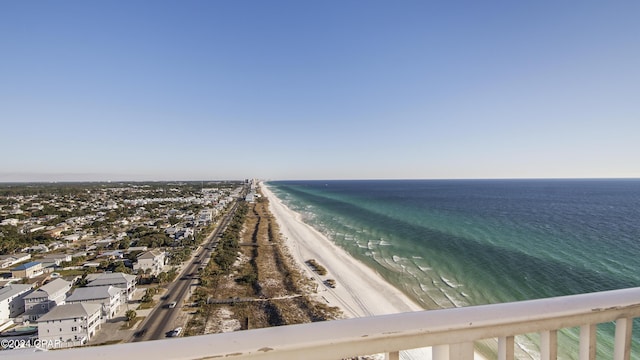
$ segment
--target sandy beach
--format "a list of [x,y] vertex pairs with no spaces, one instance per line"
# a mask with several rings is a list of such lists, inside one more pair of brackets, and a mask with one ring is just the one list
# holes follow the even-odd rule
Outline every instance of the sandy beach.
[[[301,220],[301,216],[284,205],[269,189],[263,182],[261,188],[264,195],[269,198],[270,210],[275,217],[291,253],[300,268],[304,270],[308,276],[317,280],[318,294],[328,305],[341,308],[347,317],[358,317],[417,311],[425,310],[398,289],[389,283],[376,272],[348,254],[345,250],[337,246],[325,236]],[[431,359],[431,352],[429,348],[401,352],[401,359]],[[316,259],[318,263],[327,269],[327,275],[321,276],[310,269],[304,262],[310,259]],[[322,282],[328,278],[336,280],[336,288],[331,288]],[[483,359],[476,353],[476,359]]]

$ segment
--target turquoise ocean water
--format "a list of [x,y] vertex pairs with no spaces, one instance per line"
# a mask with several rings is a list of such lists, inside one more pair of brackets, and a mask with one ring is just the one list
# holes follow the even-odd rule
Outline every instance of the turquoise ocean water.
[[[352,255],[377,271],[427,309],[477,305],[575,294],[640,286],[640,180],[409,180],[373,181],[285,181],[269,182],[270,189],[292,209],[302,214],[305,221],[322,232]],[[578,333],[576,328],[559,333],[561,358],[577,358]],[[613,324],[605,324],[598,327],[598,358],[612,358]],[[536,335],[516,339],[528,352],[536,353]],[[633,358],[640,359],[640,328],[635,324]]]

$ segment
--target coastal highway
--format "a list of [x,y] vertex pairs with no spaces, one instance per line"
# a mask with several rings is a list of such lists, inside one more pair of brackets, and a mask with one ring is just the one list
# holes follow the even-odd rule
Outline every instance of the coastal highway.
[[[142,322],[129,342],[134,342],[163,339],[169,331],[184,324],[176,324],[176,319],[182,309],[183,304],[190,294],[190,288],[197,277],[198,267],[206,265],[204,261],[210,257],[210,254],[215,246],[219,237],[224,231],[234,215],[238,205],[237,200],[231,209],[225,216],[217,228],[208,237],[192,259],[183,269],[175,281],[167,286],[167,291],[160,302]],[[175,308],[169,308],[169,304],[175,301],[177,304]]]

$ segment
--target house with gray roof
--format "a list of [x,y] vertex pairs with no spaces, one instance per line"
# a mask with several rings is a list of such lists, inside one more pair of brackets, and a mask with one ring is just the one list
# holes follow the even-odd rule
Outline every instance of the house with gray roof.
[[85,287],[75,289],[73,293],[66,298],[66,304],[88,303],[101,305],[101,317],[103,322],[114,317],[120,309],[123,297],[121,289],[110,285],[105,286]]
[[34,291],[24,297],[25,311],[25,315],[28,320],[36,320],[41,316],[45,314],[58,305],[64,305],[66,297],[72,286],[72,283],[61,278],[57,278]]
[[10,284],[0,288],[0,325],[8,321],[9,319],[17,317],[25,311],[24,298],[32,289],[32,286],[27,284]]
[[110,285],[120,289],[123,294],[125,299],[130,300],[136,288],[136,276],[122,273],[100,273],[98,274],[88,274],[86,278],[88,282],[87,287],[104,286],[108,286]]
[[25,253],[18,253],[16,254],[0,255],[0,268],[7,268],[14,265],[27,260],[31,259],[31,254]]
[[38,337],[42,344],[46,345],[50,344],[55,347],[67,347],[84,345],[91,339],[100,328],[100,316],[102,307],[100,304],[84,303],[60,305],[54,308],[48,313],[40,317],[37,322],[38,326]]
[[55,267],[59,266],[64,262],[69,262],[73,259],[71,254],[47,254],[49,255],[45,255],[41,261],[43,263],[43,267]]
[[165,252],[159,250],[153,249],[155,250],[147,251],[142,253],[137,256],[137,262],[133,265],[133,269],[141,273],[148,269],[152,275],[156,275],[163,271],[165,263]]

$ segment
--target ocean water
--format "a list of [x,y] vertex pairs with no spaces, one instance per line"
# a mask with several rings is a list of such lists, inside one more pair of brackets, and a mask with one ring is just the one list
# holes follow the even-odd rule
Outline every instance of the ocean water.
[[[274,193],[293,210],[302,214],[304,221],[316,228],[357,258],[376,270],[388,280],[428,309],[457,307],[551,297],[640,286],[640,180],[408,180],[372,181],[286,181],[268,182]],[[560,357],[570,359],[578,358],[578,329],[570,329],[559,333]],[[613,324],[598,325],[598,358],[612,358]],[[517,337],[521,353],[536,358],[537,347],[536,335]],[[640,359],[640,328],[637,323],[634,330],[634,350],[631,358]]]

